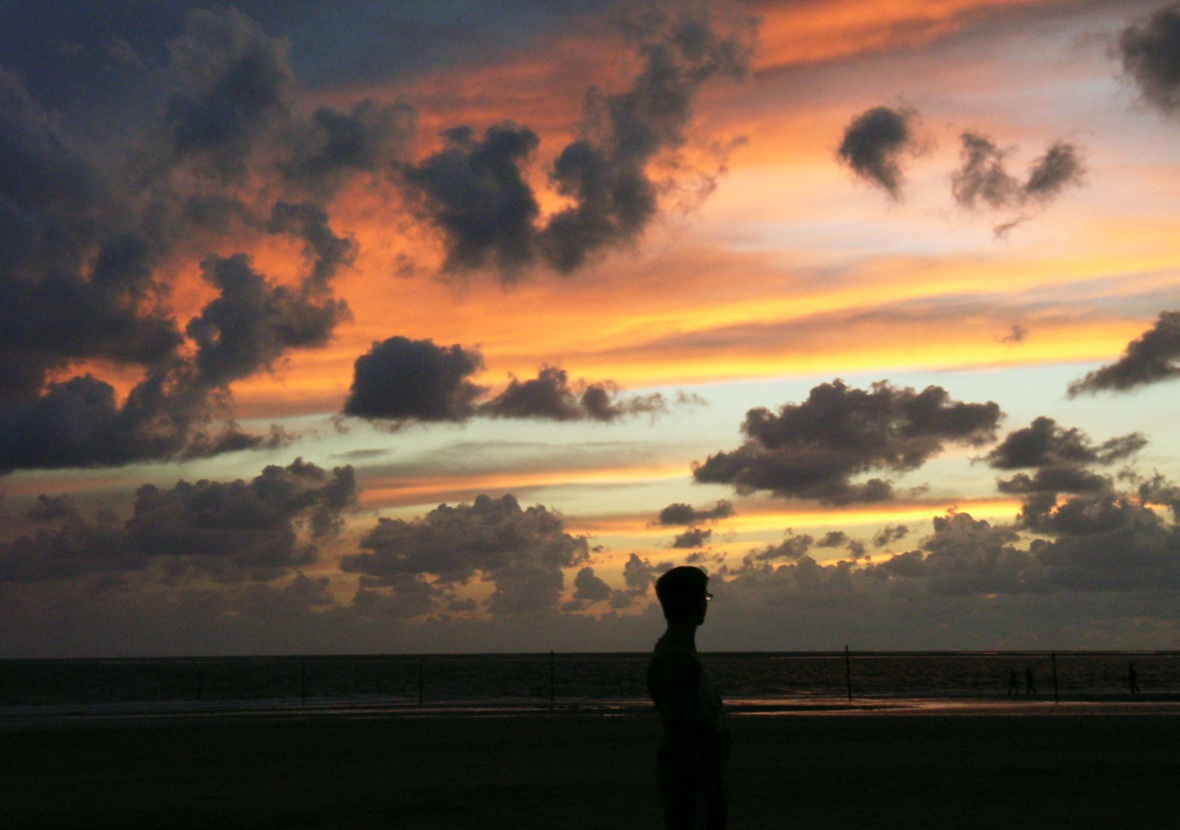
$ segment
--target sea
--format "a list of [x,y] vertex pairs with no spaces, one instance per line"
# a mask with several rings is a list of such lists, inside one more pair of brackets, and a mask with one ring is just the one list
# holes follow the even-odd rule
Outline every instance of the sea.
[[[501,654],[343,655],[0,660],[0,720],[38,715],[278,711],[423,713],[444,711],[497,712],[544,709],[624,710],[650,706],[644,685],[648,653],[549,653]],[[1095,700],[1180,698],[1180,651],[1126,651],[870,652],[812,652],[702,653],[728,705],[746,709],[801,708],[891,700]],[[1137,694],[1131,694],[1132,666]]]

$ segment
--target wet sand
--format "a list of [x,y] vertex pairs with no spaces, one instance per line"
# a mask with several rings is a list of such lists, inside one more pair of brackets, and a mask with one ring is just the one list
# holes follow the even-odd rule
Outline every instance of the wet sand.
[[[653,780],[653,754],[659,727],[646,712],[614,715],[543,711],[506,717],[306,714],[67,720],[0,728],[0,815],[6,828],[395,828],[406,830],[557,828],[617,830],[661,827]],[[918,710],[897,709],[765,716],[738,713],[733,719],[735,747],[728,778],[733,830],[764,828],[913,828],[1173,827],[1180,813],[1180,717],[1174,705],[1074,706],[1041,703],[1010,707]]]

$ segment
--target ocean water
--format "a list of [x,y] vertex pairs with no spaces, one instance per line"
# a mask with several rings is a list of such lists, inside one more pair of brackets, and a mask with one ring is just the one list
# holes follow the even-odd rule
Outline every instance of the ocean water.
[[[0,716],[73,708],[122,711],[232,707],[382,707],[386,708],[543,706],[618,707],[646,705],[645,675],[647,653],[547,654],[313,656],[91,659],[77,660],[0,660]],[[1026,694],[1026,669],[1031,669],[1038,696],[1100,699],[1129,693],[1128,667],[1133,663],[1143,698],[1180,694],[1180,652],[805,652],[797,653],[703,653],[727,701],[790,704],[824,699],[1003,698],[1009,694],[1010,673],[1016,672],[1021,696]]]

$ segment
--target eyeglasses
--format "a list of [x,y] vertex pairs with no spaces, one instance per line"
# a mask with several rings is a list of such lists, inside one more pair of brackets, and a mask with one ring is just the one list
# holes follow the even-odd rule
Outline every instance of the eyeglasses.
[[712,601],[714,597],[715,596],[711,593],[706,591],[704,596],[706,601]]

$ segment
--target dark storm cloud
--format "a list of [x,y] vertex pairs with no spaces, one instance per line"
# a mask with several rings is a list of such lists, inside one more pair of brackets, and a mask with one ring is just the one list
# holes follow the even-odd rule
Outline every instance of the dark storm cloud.
[[1122,356],[1115,362],[1088,373],[1085,377],[1068,385],[1068,393],[1071,398],[1084,393],[1096,393],[1100,391],[1129,391],[1141,386],[1180,377],[1180,311],[1163,311],[1152,328],[1128,344]]
[[585,135],[561,151],[550,174],[559,193],[572,199],[575,204],[553,216],[541,234],[540,245],[548,262],[565,273],[577,268],[599,248],[630,241],[640,236],[657,211],[657,186],[645,169],[661,152],[678,150],[686,141],[695,99],[704,83],[718,74],[739,76],[749,64],[752,34],[749,20],[732,21],[727,29],[711,16],[708,4],[663,4],[642,6],[633,21],[633,34],[644,65],[629,91],[612,96],[591,95]]
[[183,341],[176,324],[159,306],[157,289],[151,279],[154,252],[143,238],[119,228],[120,212],[99,169],[71,150],[50,119],[14,76],[0,69],[0,291],[6,300],[0,307],[0,401],[29,397],[40,391],[48,372],[77,359],[98,358],[144,366],[169,358]]
[[169,78],[176,90],[166,101],[163,121],[171,151],[177,159],[194,160],[205,173],[229,181],[242,180],[248,169],[248,161],[262,137],[287,114],[295,78],[287,57],[287,44],[267,35],[254,20],[231,8],[218,12],[194,9],[186,16],[184,34],[170,44]]
[[498,395],[478,407],[478,414],[504,418],[536,418],[560,421],[589,420],[608,422],[630,415],[643,414],[657,414],[666,411],[666,403],[661,395],[655,394],[618,400],[617,393],[609,384],[580,382],[571,385],[566,370],[547,366],[540,369],[536,378],[522,381],[512,376],[507,387]]
[[917,112],[909,108],[894,108],[878,106],[859,114],[845,129],[842,141],[836,155],[860,178],[883,189],[894,199],[900,199],[904,178],[901,162],[904,155],[916,155],[922,150],[917,135]]
[[[323,347],[349,311],[332,293],[331,279],[355,257],[355,243],[331,229],[326,208],[294,191],[260,217],[266,200],[249,204],[223,185],[249,174],[261,180],[274,179],[270,164],[286,155],[297,160],[305,178],[330,178],[334,170],[372,167],[386,150],[380,139],[405,134],[405,125],[363,105],[333,122],[324,109],[315,121],[328,138],[316,145],[289,106],[294,80],[282,44],[240,13],[195,11],[187,16],[182,34],[157,56],[167,66],[143,72],[143,84],[167,83],[157,123],[130,123],[120,144],[128,158],[108,152],[88,158],[68,130],[85,128],[61,117],[50,117],[11,72],[0,67],[0,292],[6,299],[0,311],[0,472],[23,468],[117,465],[141,460],[195,457],[283,443],[275,436],[247,435],[232,424],[231,383],[274,368],[292,349]],[[202,273],[219,294],[185,323],[168,304],[170,284],[156,269],[178,255],[201,257],[195,246],[213,245],[221,234],[289,235],[303,242],[308,271],[290,288],[255,273],[245,253],[206,256]],[[96,359],[143,376],[122,403],[107,380],[89,375],[69,376],[71,366]],[[361,148],[348,151],[343,122],[359,124]],[[303,136],[302,157],[283,136]]]
[[764,490],[786,498],[810,498],[838,504],[887,500],[893,496],[890,483],[877,477],[860,483],[853,477],[875,471],[900,473],[916,469],[951,443],[977,446],[991,440],[1002,413],[997,405],[954,402],[943,388],[932,386],[920,392],[878,381],[870,390],[851,389],[839,380],[813,388],[805,403],[783,405],[777,415],[763,408],[749,410],[742,428],[748,439],[739,449],[710,456],[705,462],[694,465],[693,474],[698,482],[731,484],[741,492]]
[[1146,102],[1166,113],[1173,114],[1180,110],[1180,4],[1173,3],[1160,7],[1145,25],[1130,26],[1121,33],[1119,48],[1123,66],[1137,84]]
[[587,98],[586,124],[581,137],[560,150],[549,174],[554,189],[573,203],[538,225],[539,205],[523,170],[540,142],[530,128],[506,122],[489,128],[481,140],[470,127],[456,127],[444,133],[445,148],[418,164],[405,166],[403,176],[410,189],[418,194],[428,217],[443,232],[448,267],[468,269],[492,265],[508,280],[521,268],[538,260],[562,272],[574,271],[597,251],[638,239],[658,212],[659,188],[647,167],[663,153],[677,151],[687,142],[694,101],[702,85],[717,74],[740,74],[749,62],[751,27],[746,19],[724,30],[705,4],[648,3],[628,19],[627,25],[643,65],[628,91],[608,96],[593,88]]
[[[279,201],[274,204],[268,227],[270,233],[291,235],[303,240],[305,248],[304,255],[310,266],[310,272],[303,284],[302,291],[305,296],[320,297],[325,296],[330,281],[341,267],[350,266],[356,258],[357,244],[352,238],[338,236],[331,228],[327,211],[320,205],[310,201],[298,203]],[[342,307],[342,301],[335,301]]]
[[93,575],[120,575],[160,564],[167,579],[205,575],[224,582],[271,579],[317,560],[315,541],[340,530],[341,514],[355,505],[357,485],[351,467],[335,468],[331,473],[298,459],[286,467],[270,466],[250,482],[180,481],[169,490],[146,484],[137,491],[133,514],[123,523],[109,511],[101,511],[92,519],[85,519],[69,502],[40,498],[28,516],[38,524],[34,531],[0,546],[0,581],[61,580]]
[[329,107],[316,108],[307,122],[298,122],[289,127],[287,137],[290,147],[290,157],[279,164],[279,168],[287,179],[306,188],[320,198],[329,198],[345,183],[358,173],[391,173],[394,164],[405,161],[408,156],[410,141],[415,134],[416,112],[406,104],[385,105],[364,100],[345,113]]
[[447,591],[479,577],[496,585],[488,605],[493,614],[514,614],[556,607],[563,587],[563,569],[584,564],[590,556],[586,538],[565,533],[561,516],[540,505],[522,509],[510,494],[498,499],[480,495],[473,504],[442,505],[423,517],[409,521],[383,518],[360,541],[361,552],[343,557],[341,566],[345,572],[362,574],[369,587],[393,587],[397,597],[399,581],[411,579],[415,585],[429,580],[436,598],[443,599]]
[[539,206],[530,186],[524,179],[522,167],[540,143],[536,134],[526,127],[506,123],[489,127],[480,141],[468,127],[453,128],[444,134],[445,148],[416,166],[408,167],[404,174],[407,184],[420,192],[424,207],[430,219],[443,231],[447,252],[446,266],[453,269],[473,269],[489,263],[509,275],[534,259],[534,221],[539,213]]
[[269,282],[253,269],[250,258],[243,253],[227,257],[211,255],[201,263],[203,277],[220,292],[186,327],[186,333],[197,345],[196,365],[202,381],[208,385],[221,387],[273,367],[277,360],[292,348],[324,346],[347,311],[342,301],[329,299],[314,303],[308,291],[298,292]]
[[715,521],[733,516],[734,510],[732,502],[720,499],[712,509],[697,509],[686,503],[674,503],[661,510],[656,522],[662,526],[671,526],[678,525],[685,526],[699,524],[704,522]]
[[436,346],[431,340],[417,341],[395,336],[373,345],[370,351],[356,360],[352,385],[344,407],[344,414],[371,419],[434,421],[462,421],[474,415],[476,401],[486,390],[468,380],[483,368],[483,357],[477,352],[464,350],[459,344],[448,347]]

